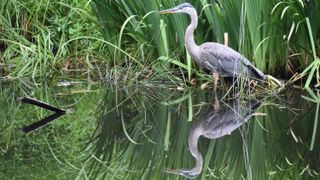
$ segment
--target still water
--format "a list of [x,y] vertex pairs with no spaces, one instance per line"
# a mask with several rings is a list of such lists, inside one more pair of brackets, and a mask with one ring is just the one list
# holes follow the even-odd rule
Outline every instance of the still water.
[[[317,104],[303,100],[300,96],[307,94],[296,89],[284,90],[278,94],[268,95],[257,92],[241,96],[226,95],[221,92],[217,94],[218,102],[211,90],[205,91],[193,87],[182,92],[168,88],[136,87],[129,88],[90,84],[85,81],[52,87],[48,86],[34,87],[22,81],[15,82],[0,82],[1,89],[0,100],[0,162],[0,179],[164,179],[183,179],[187,178],[210,179],[318,179],[320,171],[320,136],[317,130],[316,108]],[[37,107],[20,103],[17,99],[25,96],[33,97],[60,108],[72,110],[67,114],[55,120],[46,126],[27,134],[20,129],[53,113]]]

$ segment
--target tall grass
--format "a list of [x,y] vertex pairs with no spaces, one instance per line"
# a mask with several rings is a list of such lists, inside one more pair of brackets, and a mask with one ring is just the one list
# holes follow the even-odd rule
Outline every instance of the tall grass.
[[[89,2],[81,0],[62,0],[55,2],[42,1],[38,4],[30,0],[26,1],[16,0],[12,1],[4,0],[0,8],[0,19],[1,61],[16,67],[5,73],[15,77],[29,76],[34,80],[43,77],[52,77],[58,74],[67,74],[71,71],[78,70],[81,75],[91,74],[96,75],[110,74],[111,68],[116,71],[120,68],[125,68],[128,73],[135,72],[126,77],[134,78],[129,84],[150,74],[156,75],[152,77],[164,77],[171,80],[175,79],[186,80],[184,72],[188,70],[188,79],[190,80],[193,74],[199,75],[198,68],[187,54],[184,45],[184,33],[190,19],[185,15],[169,15],[163,16],[158,13],[159,10],[173,7],[185,1],[149,1],[145,0],[128,2],[119,0],[112,1],[96,0]],[[198,44],[208,41],[224,42],[223,35],[226,31],[229,35],[229,46],[240,52],[250,59],[259,68],[265,72],[278,76],[287,77],[297,72],[303,72],[313,61],[314,57],[312,53],[318,56],[320,24],[317,19],[320,6],[318,1],[304,1],[296,0],[284,1],[268,0],[248,1],[228,0],[218,3],[214,0],[204,0],[198,1],[192,0],[190,1],[198,11],[199,19],[199,24],[195,37]],[[311,48],[309,33],[314,39],[314,49]],[[106,63],[106,69],[101,65]],[[306,23],[308,18],[310,26]]]
[[[314,36],[315,40],[315,53],[319,47],[319,32],[320,26],[317,20],[320,6],[318,1],[309,1],[305,2],[298,0],[285,1],[253,0],[245,1],[229,0],[217,3],[212,0],[204,0],[200,1],[190,1],[198,11],[200,23],[196,32],[196,39],[199,44],[208,41],[212,41],[223,42],[223,33],[228,32],[230,39],[230,46],[244,54],[266,73],[271,73],[277,76],[282,76],[287,77],[297,72],[301,72],[311,63],[312,55],[310,43],[308,27],[306,23],[306,18],[310,19],[310,30]],[[104,25],[103,32],[107,31],[105,38],[111,41],[120,37],[117,33],[121,29],[121,25],[132,16],[136,16],[130,22],[130,26],[126,27],[123,34],[121,34],[124,49],[134,46],[146,45],[144,51],[151,51],[155,58],[168,54],[165,47],[169,47],[169,56],[179,60],[185,64],[188,64],[187,57],[184,52],[184,33],[189,20],[186,15],[175,15],[159,16],[158,11],[162,9],[171,8],[184,1],[167,2],[157,1],[142,1],[132,2],[95,0],[93,5],[102,24]],[[159,28],[159,24],[164,21],[165,25],[160,28],[166,28],[166,36]],[[104,15],[106,13],[113,15]],[[114,34],[111,38],[110,34]]]
[[93,60],[89,63],[88,59],[98,58],[98,54],[103,44],[86,38],[76,39],[80,36],[87,36],[99,38],[102,37],[96,29],[96,17],[93,15],[90,4],[86,1],[63,0],[54,2],[48,1],[43,1],[37,2],[30,0],[26,1],[14,0],[3,0],[0,6],[0,42],[2,50],[0,53],[1,58],[5,64],[14,65],[14,68],[4,74],[16,78],[31,77],[35,83],[38,79],[45,80],[46,78],[50,79],[57,74],[68,74],[69,70],[78,69],[83,69],[90,70],[90,64],[96,62]]

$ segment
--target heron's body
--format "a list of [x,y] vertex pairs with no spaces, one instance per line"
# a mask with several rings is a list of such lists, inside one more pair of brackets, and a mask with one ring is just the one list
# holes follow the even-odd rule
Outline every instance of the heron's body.
[[211,72],[215,72],[219,74],[224,77],[238,77],[241,75],[258,79],[265,80],[265,75],[261,71],[253,66],[252,63],[239,53],[232,49],[224,45],[218,43],[208,42],[201,45],[200,48],[201,53],[200,58],[203,61],[199,62],[197,61],[198,65],[207,70]]
[[[186,28],[185,39],[186,47],[189,53],[199,66],[215,74],[218,74],[224,77],[238,77],[241,75],[247,77],[263,80],[267,77],[265,74],[255,67],[254,67],[252,63],[239,53],[232,49],[222,44],[212,42],[208,42],[203,44],[199,46],[195,43],[194,36],[194,32],[197,27],[198,21],[197,13],[195,9],[190,3],[184,3],[171,9],[161,11],[160,14],[177,13],[186,13],[190,16],[191,20],[190,25]],[[217,82],[215,81],[215,87]]]

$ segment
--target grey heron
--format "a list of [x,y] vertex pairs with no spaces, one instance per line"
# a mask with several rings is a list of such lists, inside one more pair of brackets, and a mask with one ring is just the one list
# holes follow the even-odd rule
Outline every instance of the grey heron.
[[233,131],[237,129],[245,123],[248,122],[251,117],[255,115],[256,110],[262,105],[263,101],[253,100],[249,100],[244,102],[240,102],[239,99],[233,99],[229,102],[224,102],[218,110],[214,107],[210,107],[207,112],[206,112],[195,122],[191,128],[188,139],[188,145],[191,155],[195,158],[196,162],[193,168],[187,169],[166,169],[165,172],[180,175],[189,178],[194,178],[201,174],[203,166],[203,159],[202,155],[198,149],[198,143],[200,136],[210,139],[216,139],[232,133]]
[[195,42],[194,36],[194,32],[197,27],[198,23],[198,18],[196,9],[189,3],[183,3],[173,8],[160,11],[160,14],[185,13],[189,15],[191,19],[191,22],[187,28],[185,34],[185,43],[187,50],[191,57],[195,60],[198,65],[206,70],[210,71],[213,75],[214,81],[214,90],[216,90],[219,75],[223,77],[232,77],[236,78],[241,75],[252,78],[262,80],[266,80],[266,75],[261,71],[254,66],[251,62],[242,55],[231,48],[222,44],[211,42],[207,42],[199,46]]

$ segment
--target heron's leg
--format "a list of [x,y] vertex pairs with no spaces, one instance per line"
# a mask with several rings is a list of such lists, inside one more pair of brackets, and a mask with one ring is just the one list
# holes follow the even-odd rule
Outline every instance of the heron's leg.
[[214,87],[214,93],[216,94],[217,85],[219,78],[219,74],[215,72],[213,72],[214,85],[213,89]]
[[214,92],[214,97],[215,95],[214,99],[215,103],[214,101],[214,108],[215,110],[219,110],[220,109],[220,105],[217,94],[216,89],[217,89],[217,85],[219,78],[219,74],[215,72],[213,72],[214,86],[213,88]]
[[213,107],[214,105],[214,110],[216,111],[220,110],[220,105],[216,92],[215,94],[215,99],[214,103]]
[[228,46],[228,42],[229,40],[227,31],[225,34],[224,32],[224,45],[227,46]]

